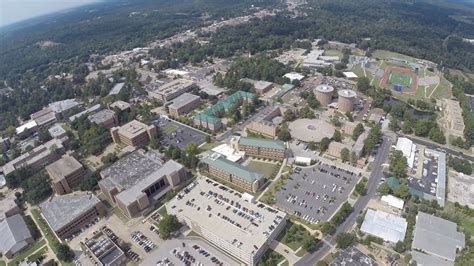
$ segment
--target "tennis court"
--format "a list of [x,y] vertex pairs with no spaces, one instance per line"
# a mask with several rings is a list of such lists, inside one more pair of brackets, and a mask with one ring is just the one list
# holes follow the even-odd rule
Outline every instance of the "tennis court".
[[395,85],[399,84],[405,88],[411,88],[412,84],[412,80],[411,76],[404,73],[398,72],[392,72],[390,73],[389,82],[390,84]]

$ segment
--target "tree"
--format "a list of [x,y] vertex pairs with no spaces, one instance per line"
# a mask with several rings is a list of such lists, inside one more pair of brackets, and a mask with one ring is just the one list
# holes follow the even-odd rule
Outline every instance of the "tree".
[[408,198],[410,194],[408,186],[405,184],[400,184],[400,186],[396,188],[394,192],[395,196],[399,197],[403,199],[407,199]]
[[212,140],[210,135],[206,135],[205,138],[206,143],[211,143],[212,141]]
[[341,142],[342,140],[342,135],[340,131],[339,130],[335,130],[335,131],[332,137],[332,140],[336,142]]
[[312,238],[307,238],[303,240],[302,247],[304,250],[309,251],[313,250],[318,242],[316,238],[310,237]]
[[395,251],[399,253],[403,253],[406,249],[405,244],[401,241],[399,241],[395,244],[394,249]]
[[323,152],[327,150],[331,141],[329,138],[325,137],[322,139],[321,140],[319,144],[319,148],[321,152]]
[[382,183],[378,188],[377,191],[382,195],[388,195],[390,192],[390,188],[387,182]]
[[358,158],[357,157],[356,153],[354,152],[356,151],[352,151],[350,155],[350,159],[351,163],[356,163]]
[[324,222],[321,226],[320,231],[324,234],[326,235],[332,233],[335,229],[335,227],[333,223],[331,222]]
[[406,178],[407,164],[406,158],[405,157],[401,151],[395,149],[389,159],[389,170],[391,173],[393,175],[398,179]]
[[291,135],[289,131],[288,127],[285,123],[284,125],[282,125],[278,131],[277,135],[279,139],[283,141],[287,141],[291,140]]
[[158,225],[159,230],[160,234],[163,239],[169,239],[171,236],[171,234],[179,230],[182,226],[175,215],[166,215],[160,222]]
[[355,142],[358,138],[365,130],[362,124],[363,123],[358,123],[360,124],[357,124],[353,131],[352,138]]
[[358,183],[357,183],[355,187],[355,191],[360,195],[364,195],[366,190],[365,187],[366,189],[366,187],[364,182],[360,182]]
[[61,243],[55,248],[58,259],[61,261],[69,262],[73,258],[74,254],[70,248],[67,244],[63,244]]
[[369,90],[370,86],[370,82],[369,78],[365,77],[359,77],[357,81],[357,88],[360,92],[365,93]]
[[341,150],[341,154],[340,155],[343,162],[349,161],[350,157],[350,152],[348,148],[344,148]]
[[348,233],[341,233],[337,235],[336,239],[337,247],[341,249],[345,249],[352,245],[355,241],[356,239],[355,235]]
[[296,116],[292,109],[287,109],[284,113],[284,121],[292,121],[296,119]]
[[100,177],[98,172],[95,172],[95,173],[88,177],[82,180],[79,186],[80,190],[85,191],[92,191],[96,189],[99,181]]

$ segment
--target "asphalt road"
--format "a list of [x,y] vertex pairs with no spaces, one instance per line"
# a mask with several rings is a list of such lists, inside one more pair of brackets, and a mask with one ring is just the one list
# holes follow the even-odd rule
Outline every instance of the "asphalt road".
[[324,257],[331,248],[331,245],[336,246],[336,236],[340,233],[348,231],[354,224],[358,215],[364,210],[371,198],[375,195],[377,187],[383,175],[383,169],[382,164],[384,164],[388,157],[391,144],[392,146],[391,140],[384,135],[382,144],[377,154],[373,163],[374,167],[367,185],[367,191],[365,195],[360,197],[353,206],[353,211],[346,219],[343,223],[338,226],[333,234],[325,237],[325,241],[320,241],[315,252],[308,254],[299,260],[295,265],[314,265]]
[[400,134],[396,134],[399,136],[408,138],[414,142],[414,143],[422,145],[434,150],[439,149],[445,150],[447,154],[448,153],[455,156],[463,158],[467,160],[474,161],[474,156],[467,155],[459,151],[440,145],[434,144],[434,143],[418,139],[419,138],[413,138],[412,136]]

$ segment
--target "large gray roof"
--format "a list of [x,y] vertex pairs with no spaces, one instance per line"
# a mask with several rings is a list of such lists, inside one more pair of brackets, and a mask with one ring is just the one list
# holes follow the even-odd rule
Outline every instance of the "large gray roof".
[[453,261],[455,260],[456,252],[456,248],[465,248],[465,238],[463,233],[458,232],[456,223],[422,212],[418,212],[417,219],[414,232],[414,236],[412,246],[413,249],[418,249],[430,254]]
[[120,187],[125,190],[135,185],[157,170],[163,165],[163,161],[158,154],[151,151],[147,152],[143,150],[138,150],[119,160],[106,169],[101,172],[102,179],[100,183],[108,187],[111,185]]
[[196,100],[201,98],[199,96],[188,93],[185,93],[172,100],[172,104],[169,105],[169,109],[170,108],[178,109]]
[[18,214],[5,218],[0,224],[0,235],[1,239],[0,244],[0,251],[3,255],[8,252],[15,253],[19,251],[29,244],[25,241],[32,237],[24,221],[22,216],[19,214]]
[[54,231],[56,231],[62,228],[66,225],[73,221],[78,217],[89,210],[97,205],[100,201],[95,195],[88,193],[76,193],[59,196],[56,196],[43,202],[39,206],[43,215]]

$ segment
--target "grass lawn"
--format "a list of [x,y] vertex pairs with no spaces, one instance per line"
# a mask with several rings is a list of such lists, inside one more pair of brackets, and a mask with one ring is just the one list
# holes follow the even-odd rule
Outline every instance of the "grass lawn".
[[437,99],[446,98],[450,98],[452,94],[452,92],[450,88],[451,87],[449,81],[447,81],[444,76],[440,77],[440,83],[438,87],[434,93],[433,93],[432,97]]
[[44,237],[45,237],[50,245],[54,245],[54,243],[58,243],[60,242],[55,235],[47,223],[42,217],[39,210],[38,209],[34,209],[32,210],[31,211],[32,215]]
[[397,53],[384,50],[377,50],[372,53],[372,58],[387,59],[395,58],[404,59],[411,62],[415,62],[416,60],[415,58],[405,55]]
[[45,246],[42,248],[37,252],[33,254],[27,258],[28,261],[33,262],[37,260],[41,257],[48,251],[48,247],[46,246]]
[[125,223],[129,222],[129,218],[123,214],[122,210],[119,209],[118,206],[117,206],[112,209],[112,213],[118,217],[121,221]]
[[285,260],[284,256],[271,249],[268,249],[262,256],[260,259],[260,260],[257,265],[276,265],[284,260]]
[[177,126],[175,125],[171,125],[167,127],[163,130],[163,135],[167,135],[173,132],[177,129]]
[[277,172],[279,168],[278,164],[253,160],[248,163],[247,167],[256,171],[264,174],[265,178],[269,179],[273,179],[273,177]]
[[199,149],[200,149],[200,152],[202,152],[210,150],[222,144],[223,143],[218,142],[214,142],[212,143],[206,143],[202,145]]
[[341,60],[343,56],[342,51],[337,50],[333,49],[329,49],[331,50],[325,50],[323,54],[325,56],[339,56],[339,57]]
[[389,79],[389,83],[393,85],[398,84],[404,87],[408,87],[407,88],[411,87],[412,81],[410,76],[404,73],[398,72],[393,71],[390,75]]
[[41,248],[46,245],[46,241],[45,239],[41,239],[43,240],[37,242],[30,247],[26,250],[22,252],[19,256],[15,257],[14,260],[11,261],[7,264],[10,265],[18,265],[20,261],[21,261],[30,256]]
[[1,261],[0,259],[0,266],[6,266],[6,262],[5,261]]
[[420,97],[424,97],[425,95],[425,87],[423,86],[418,86],[416,92],[416,96]]
[[288,222],[284,229],[284,231],[278,236],[277,240],[291,248],[292,250],[296,251],[302,244],[305,240],[310,238],[314,238],[303,226],[290,222]]
[[[360,65],[356,65],[352,67],[351,71],[355,73],[358,77],[364,77],[364,72],[362,68],[361,69]],[[370,75],[367,71],[367,75],[370,79],[371,77]]]
[[300,249],[297,253],[296,251],[296,255],[300,257],[302,257],[308,252],[303,249]]

